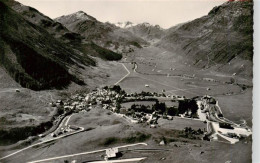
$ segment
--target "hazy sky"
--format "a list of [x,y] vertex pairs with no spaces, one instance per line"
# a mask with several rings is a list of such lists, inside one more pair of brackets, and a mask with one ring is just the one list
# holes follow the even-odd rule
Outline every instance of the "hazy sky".
[[154,25],[157,24],[164,28],[168,28],[174,25],[198,18],[207,14],[213,7],[221,4],[225,2],[224,0],[159,0],[152,0],[154,1],[146,0],[82,0],[17,0],[22,4],[34,7],[41,12],[51,18],[55,18],[64,15],[70,14],[81,10],[103,22],[109,21],[109,22],[113,23],[125,21],[130,21],[136,23],[148,22]]

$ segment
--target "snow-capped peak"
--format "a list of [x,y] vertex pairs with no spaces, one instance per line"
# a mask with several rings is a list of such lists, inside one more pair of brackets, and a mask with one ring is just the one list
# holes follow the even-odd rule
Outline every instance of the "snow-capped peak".
[[76,18],[79,19],[86,20],[90,20],[91,19],[86,13],[82,11],[79,11],[75,13]]
[[158,25],[153,25],[147,22],[145,22],[143,23],[136,25],[140,27],[151,28],[155,28],[161,30],[165,30]]
[[127,21],[125,22],[121,22],[115,23],[115,25],[121,28],[127,28],[135,26],[137,24],[135,24],[131,22]]

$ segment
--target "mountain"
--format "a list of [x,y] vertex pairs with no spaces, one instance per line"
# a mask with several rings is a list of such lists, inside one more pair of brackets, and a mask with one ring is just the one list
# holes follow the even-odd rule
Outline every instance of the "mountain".
[[6,5],[2,0],[0,3],[1,10],[0,11],[0,50],[0,63],[6,70],[21,86],[36,90],[54,88],[60,88],[65,87],[73,82],[81,85],[85,83],[75,74],[77,74],[75,70],[83,67],[80,65],[92,65],[96,62],[79,52],[70,48],[65,44],[58,40],[45,29],[29,21]]
[[136,24],[133,23],[129,21],[125,21],[127,22],[121,22],[115,23],[116,26],[122,28],[127,28],[135,26]]
[[165,34],[165,30],[158,25],[152,25],[146,22],[144,23],[138,24],[134,26],[132,26],[128,28],[127,29],[134,34],[141,37],[145,40],[148,41],[161,39]]
[[52,36],[59,40],[59,41],[67,44],[66,46],[70,47],[83,53],[85,59],[89,58],[88,56],[90,55],[99,57],[106,60],[118,60],[122,58],[122,56],[111,51],[103,48],[97,45],[92,42],[87,42],[87,43],[83,41],[84,37],[83,38],[80,34],[73,32],[72,32],[60,23],[53,20],[43,14],[37,10],[29,6],[22,5],[22,4],[13,0],[6,0],[6,2],[10,7],[21,15],[26,19],[32,23],[37,25],[43,28],[49,32]]
[[227,72],[252,76],[253,43],[253,1],[235,1],[233,2],[227,2],[212,9],[207,15],[189,22],[185,23],[166,31],[166,35],[156,45],[175,52],[190,59],[194,65],[204,68],[209,68],[215,65],[219,71],[225,71]]
[[115,51],[113,52],[124,53],[130,52],[137,48],[141,48],[142,46],[143,45],[148,43],[139,37],[136,36],[127,30],[120,28],[113,24],[109,23],[105,23],[98,21],[98,20],[82,11],[78,11],[78,12],[68,15],[59,17],[54,20],[62,24],[71,31],[77,33],[82,34],[80,35],[84,37],[84,42],[87,42],[92,41],[96,44],[100,46]]

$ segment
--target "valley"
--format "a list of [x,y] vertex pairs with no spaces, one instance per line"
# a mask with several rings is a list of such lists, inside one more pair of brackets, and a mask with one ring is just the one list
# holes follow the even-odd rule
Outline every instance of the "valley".
[[[251,18],[252,2],[227,2],[220,6],[213,8],[206,16],[166,29],[147,23],[135,24],[130,22],[113,24],[108,22],[104,23],[81,11],[59,17],[52,20],[35,9],[12,0],[4,0],[0,4],[3,21],[3,25],[9,29],[5,34],[4,28],[0,28],[0,51],[0,84],[0,162],[123,162],[182,162],[243,163],[252,161],[252,92],[253,88],[252,75],[252,25]],[[228,47],[225,37],[230,30],[234,31],[227,37],[232,38]],[[227,18],[227,14],[232,14],[231,18]],[[238,25],[238,19],[243,23]],[[17,27],[20,22],[23,26]]]
[[[212,157],[213,152],[220,155],[224,152],[223,147],[227,150],[234,152],[243,152],[247,151],[247,156],[242,158],[247,160],[251,160],[251,153],[246,150],[249,150],[252,142],[246,139],[233,145],[233,144],[217,142],[210,142],[203,140],[189,139],[178,136],[187,126],[193,129],[206,129],[206,124],[192,120],[173,118],[173,121],[159,119],[157,128],[151,129],[146,124],[138,124],[132,123],[128,120],[119,116],[111,114],[107,111],[97,106],[89,107],[88,112],[81,112],[76,114],[71,117],[68,123],[71,125],[80,126],[88,130],[47,143],[47,142],[5,159],[10,162],[15,162],[15,160],[22,160],[21,156],[28,155],[23,162],[48,158],[87,151],[102,149],[102,142],[110,138],[117,139],[107,146],[118,146],[127,144],[125,140],[131,135],[136,135],[136,133],[142,133],[153,136],[144,141],[149,145],[142,150],[147,148],[160,149],[160,150],[139,153],[139,157],[147,157],[143,162],[149,162],[149,160],[166,158],[164,162],[170,162],[174,161],[179,162],[181,158],[170,157],[168,156],[183,154],[187,151],[185,155],[187,162],[197,160],[199,163],[208,160]],[[104,86],[117,84],[129,94],[134,93],[149,92],[164,93],[171,96],[183,96],[190,98],[197,96],[209,95],[214,97],[218,100],[225,117],[237,123],[241,123],[241,120],[245,120],[251,126],[251,115],[252,107],[250,110],[251,98],[251,88],[243,90],[237,85],[240,82],[244,84],[251,85],[248,79],[239,76],[235,76],[237,84],[233,84],[228,83],[232,74],[213,75],[213,70],[203,70],[195,69],[185,65],[185,63],[181,63],[181,59],[176,60],[173,54],[162,49],[154,47],[148,47],[145,49],[129,54],[118,63],[113,62],[104,64],[101,60],[100,67],[110,69],[111,73],[106,81],[100,82],[100,87]],[[100,159],[99,152],[97,153],[68,157],[52,160],[55,162],[64,162],[61,160],[76,160],[87,161]],[[132,158],[137,155],[131,152],[135,150],[132,146],[128,148],[122,148],[123,157],[119,159]],[[238,160],[238,158],[229,158],[228,154],[227,157],[222,156],[221,158],[224,162],[229,160],[239,162],[243,162],[246,160]],[[239,95],[244,97],[238,101],[234,102],[234,106],[227,107],[225,103],[230,103],[227,101],[234,101]],[[164,146],[158,144],[164,136],[169,142]],[[160,57],[155,57],[164,52],[165,59]],[[164,153],[162,157],[156,159],[156,155]],[[201,156],[198,156],[202,151],[206,153]],[[202,75],[199,71],[204,71],[206,75]],[[205,78],[209,78],[214,80],[202,80]],[[112,133],[121,133],[116,136]],[[142,59],[150,57],[154,59]],[[82,146],[79,144],[89,144]],[[5,155],[11,152],[5,152]],[[169,141],[174,138],[173,142]],[[157,145],[156,141],[159,141]]]

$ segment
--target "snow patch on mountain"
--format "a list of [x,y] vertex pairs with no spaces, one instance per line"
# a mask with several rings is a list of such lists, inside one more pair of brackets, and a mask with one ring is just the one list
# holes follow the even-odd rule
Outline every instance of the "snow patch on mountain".
[[75,13],[76,18],[81,19],[89,20],[90,19],[84,12],[80,11]]
[[115,23],[115,25],[121,28],[129,28],[134,26],[138,24],[136,24],[128,21],[126,22],[121,22]]
[[75,16],[77,19],[84,20],[92,20],[92,18],[86,14],[86,13],[82,11],[79,11],[73,14],[71,14],[71,16]]

